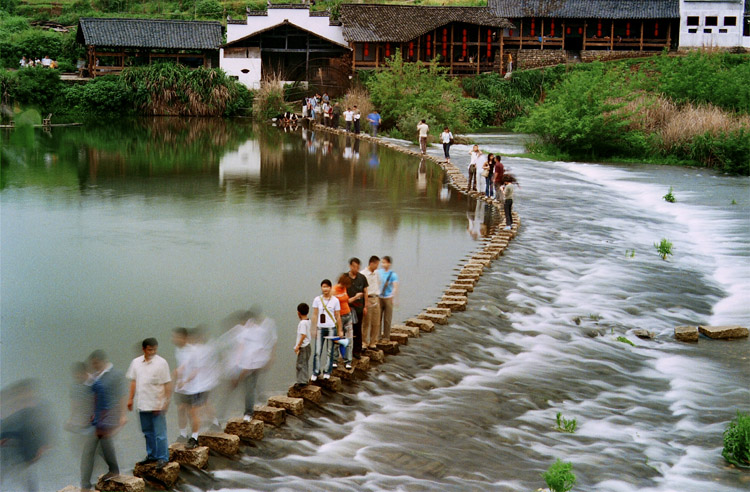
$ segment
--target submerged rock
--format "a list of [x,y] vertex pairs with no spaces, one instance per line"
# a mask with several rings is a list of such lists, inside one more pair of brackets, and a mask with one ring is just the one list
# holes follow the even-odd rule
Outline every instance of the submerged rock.
[[654,337],[654,333],[644,329],[637,329],[632,332],[632,333],[639,338],[644,339],[653,339]]

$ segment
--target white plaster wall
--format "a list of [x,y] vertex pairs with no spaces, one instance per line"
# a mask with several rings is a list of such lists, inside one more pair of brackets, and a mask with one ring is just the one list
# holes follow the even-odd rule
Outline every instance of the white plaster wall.
[[[250,51],[250,58],[224,58],[224,49],[220,49],[220,66],[229,76],[237,76],[239,81],[244,85],[250,89],[256,89],[260,88],[261,74],[261,57],[259,48],[248,48]],[[243,73],[242,69],[247,69],[249,73]]]
[[[746,37],[742,35],[744,19],[744,0],[710,1],[698,1],[680,0],[680,27],[679,48],[722,47],[727,48],[741,46],[750,47],[750,36]],[[705,20],[707,16],[716,16],[718,20],[718,26],[705,26]],[[699,16],[699,26],[687,26],[687,20],[689,16]],[[724,17],[735,17],[737,21],[735,26],[724,26]],[[690,33],[689,29],[697,28],[697,33]],[[727,33],[720,33],[719,29],[726,29]],[[711,33],[704,33],[706,28],[711,29]]]
[[267,16],[247,16],[247,24],[227,24],[227,43],[234,41],[257,32],[279,24],[287,20],[294,25],[340,44],[349,46],[343,36],[343,30],[341,26],[329,26],[329,17],[310,17],[308,9],[274,8],[269,8]]

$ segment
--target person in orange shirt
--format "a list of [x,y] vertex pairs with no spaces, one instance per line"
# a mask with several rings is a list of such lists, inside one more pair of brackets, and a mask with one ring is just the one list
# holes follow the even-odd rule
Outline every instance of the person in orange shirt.
[[[339,301],[341,308],[341,320],[344,331],[344,335],[349,341],[345,354],[345,365],[346,369],[351,369],[352,365],[353,335],[353,319],[352,311],[349,304],[349,297],[346,289],[351,285],[352,281],[347,272],[339,276],[338,283],[332,288],[332,293]],[[336,367],[336,362],[333,367]]]

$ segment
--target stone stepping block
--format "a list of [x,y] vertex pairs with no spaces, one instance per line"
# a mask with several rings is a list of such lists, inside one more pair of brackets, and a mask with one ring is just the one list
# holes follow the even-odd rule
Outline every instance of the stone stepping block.
[[699,331],[697,326],[677,326],[674,330],[674,334],[676,339],[681,341],[690,342],[697,342],[699,339]]
[[96,485],[97,490],[105,492],[145,492],[145,481],[141,478],[133,476],[123,475],[117,475],[106,481],[102,481],[103,474],[99,479]]
[[297,398],[281,395],[271,396],[268,400],[268,406],[282,408],[289,413],[296,416],[302,415],[304,411],[304,400],[301,398]]
[[378,341],[376,345],[378,349],[383,351],[386,355],[395,355],[399,353],[399,343],[394,341]]
[[467,301],[465,300],[447,299],[443,299],[437,304],[441,307],[449,309],[453,311],[465,311],[466,309]]
[[200,446],[206,446],[211,450],[224,455],[234,455],[238,453],[240,440],[239,436],[222,432],[206,432],[199,435],[198,442]]
[[400,345],[404,345],[408,344],[408,340],[409,336],[405,333],[401,333],[391,332],[390,337],[390,341],[396,342]]
[[423,332],[430,332],[434,331],[434,323],[430,320],[425,319],[421,318],[410,318],[405,321],[406,326],[412,326],[417,327]]
[[710,338],[715,339],[726,339],[745,338],[749,336],[748,328],[737,325],[715,326],[708,326],[702,325],[697,328],[701,333]]
[[467,272],[463,271],[458,274],[457,277],[458,280],[471,280],[476,281],[480,277],[480,273],[472,270],[472,271]]
[[419,328],[414,326],[398,325],[393,325],[391,328],[391,333],[403,333],[407,335],[412,338],[416,338],[420,336],[420,332]]
[[329,379],[324,379],[322,374],[318,377],[317,381],[311,382],[311,384],[336,392],[340,391],[343,387],[342,382],[340,378],[332,375]]
[[467,263],[467,265],[480,265],[484,267],[489,267],[491,264],[492,260],[491,259],[487,259],[471,258]]
[[437,314],[441,314],[445,315],[449,317],[452,313],[450,309],[442,307],[430,307],[425,310],[425,311],[429,313]]
[[632,333],[639,338],[644,339],[653,339],[655,335],[654,334],[654,333],[644,329],[637,329],[632,332]]
[[354,367],[350,369],[346,369],[342,363],[339,367],[332,369],[332,376],[340,378],[342,380],[348,381],[352,381],[357,379]]
[[369,371],[370,367],[370,357],[362,355],[359,359],[353,359],[352,364],[355,370],[365,371],[365,372]]
[[482,272],[483,274],[484,266],[480,264],[472,264],[468,263],[464,265],[460,271],[468,272],[469,271],[475,271],[479,273],[481,276]]
[[242,418],[232,418],[227,423],[224,430],[225,433],[237,436],[243,441],[258,440],[263,439],[264,435],[264,421],[255,418],[249,421],[246,421]]
[[284,423],[286,414],[285,409],[266,405],[255,404],[253,418],[278,427]]
[[467,279],[466,280],[462,279],[463,280],[458,280],[454,281],[454,285],[462,286],[467,288],[467,290],[472,291],[474,286],[476,282],[475,280]]
[[364,350],[363,353],[369,359],[371,363],[381,363],[385,361],[385,353],[381,350],[376,350],[367,348],[369,349]]
[[304,386],[299,387],[295,386],[290,387],[288,391],[287,396],[294,398],[301,398],[310,402],[318,404],[322,401],[322,395],[321,388],[317,386],[308,384]]
[[134,475],[150,482],[154,482],[159,485],[164,486],[170,489],[173,487],[179,478],[180,466],[178,463],[170,461],[163,467],[159,468],[156,463],[142,464],[136,464],[133,471]]
[[495,255],[491,253],[485,253],[481,252],[479,253],[475,253],[472,257],[472,259],[486,260],[490,260],[495,258]]
[[466,295],[467,289],[463,288],[450,288],[445,290],[444,295],[445,296],[464,296]]
[[209,458],[209,448],[205,446],[199,446],[192,449],[188,449],[185,443],[175,443],[169,446],[169,456],[170,462],[176,462],[182,465],[187,465],[196,467],[200,469],[206,468]]
[[461,284],[455,283],[458,281],[454,281],[454,283],[450,285],[446,292],[451,291],[453,291],[457,289],[463,290],[463,291],[464,296],[467,292],[473,292],[473,290],[474,282],[470,282],[466,283],[462,282]]
[[418,319],[423,319],[432,321],[433,323],[438,324],[444,325],[448,323],[447,315],[429,313],[427,312],[423,312],[418,315]]

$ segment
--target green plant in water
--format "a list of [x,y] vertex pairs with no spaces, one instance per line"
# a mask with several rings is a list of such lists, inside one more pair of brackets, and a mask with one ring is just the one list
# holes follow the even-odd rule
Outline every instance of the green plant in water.
[[556,415],[556,430],[560,432],[574,433],[577,427],[577,420],[574,418],[569,420],[562,416],[562,415],[559,411]]
[[629,258],[634,258],[635,256],[635,249],[630,250],[629,248],[627,251],[626,249],[626,257]]
[[668,193],[663,196],[663,199],[668,202],[670,203],[674,203],[676,201],[673,192],[673,188],[670,186]]
[[572,471],[572,463],[564,463],[558,458],[555,463],[550,466],[546,472],[541,475],[543,477],[548,487],[554,492],[567,492],[571,490],[575,484],[576,478]]
[[590,313],[588,316],[590,320],[595,321],[600,321],[602,318],[602,316],[598,314],[594,313]]
[[667,256],[672,254],[672,247],[673,245],[668,239],[664,238],[658,243],[654,243],[655,248],[664,261],[667,257]]
[[617,339],[617,341],[631,345],[631,346],[635,346],[635,344],[627,338],[623,336],[618,336]]
[[737,205],[737,203],[735,199],[733,199],[731,203],[733,205]]
[[736,418],[729,423],[723,435],[724,447],[721,455],[730,463],[743,468],[750,468],[750,413],[743,413],[738,410]]

